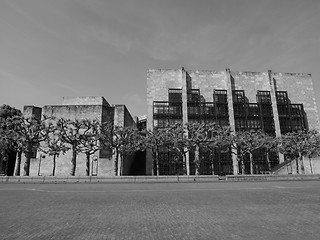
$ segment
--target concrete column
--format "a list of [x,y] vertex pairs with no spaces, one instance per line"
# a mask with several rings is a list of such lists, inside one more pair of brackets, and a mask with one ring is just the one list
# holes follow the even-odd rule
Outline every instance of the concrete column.
[[[272,70],[268,70],[268,77],[271,91],[270,92],[272,105],[273,115],[275,127],[275,131],[276,137],[281,137],[281,132],[280,127],[279,116],[277,107],[276,96],[277,86],[276,86],[272,76]],[[278,153],[279,155],[279,163],[285,162],[284,161],[284,155],[280,153]]]
[[[181,68],[181,72],[182,92],[182,120],[184,127],[188,122],[188,117],[187,100],[187,84],[186,73],[184,69],[185,68]],[[189,156],[189,152],[187,152],[186,155],[186,167],[187,175],[190,175],[190,169]],[[185,129],[185,135],[188,136],[188,132],[186,128]]]
[[[235,134],[235,123],[234,112],[233,103],[232,90],[236,90],[234,88],[234,84],[232,81],[230,70],[231,69],[226,69],[226,72],[225,72],[227,80],[227,90],[228,106],[229,122],[232,133]],[[237,156],[233,154],[232,155],[233,169],[233,173],[234,175],[238,175],[239,168],[238,163]]]

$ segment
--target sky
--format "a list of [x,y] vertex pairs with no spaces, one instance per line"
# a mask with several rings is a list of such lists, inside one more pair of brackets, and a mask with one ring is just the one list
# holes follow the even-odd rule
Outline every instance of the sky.
[[312,73],[318,108],[320,104],[320,61],[320,0],[150,0],[0,0],[0,105],[7,104],[20,109],[25,105],[45,106],[61,104],[63,96],[104,96],[110,104],[125,104],[133,116],[146,115],[146,70],[150,68],[161,69],[175,69],[180,68],[206,70],[223,70],[227,68],[236,71],[265,71],[269,69],[278,72]]

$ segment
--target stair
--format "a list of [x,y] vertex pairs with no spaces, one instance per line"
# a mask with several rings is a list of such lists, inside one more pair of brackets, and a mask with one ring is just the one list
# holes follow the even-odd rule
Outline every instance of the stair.
[[291,164],[292,161],[295,161],[295,159],[290,159],[286,160],[283,162],[279,164],[273,168],[272,168],[270,172],[272,173],[270,174],[277,174],[278,172],[289,164]]

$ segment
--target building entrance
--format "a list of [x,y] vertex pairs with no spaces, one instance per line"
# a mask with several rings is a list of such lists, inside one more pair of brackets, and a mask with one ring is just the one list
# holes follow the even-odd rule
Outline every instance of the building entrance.
[[130,169],[128,175],[133,176],[142,175],[146,175],[146,151],[137,151],[135,154],[135,156]]

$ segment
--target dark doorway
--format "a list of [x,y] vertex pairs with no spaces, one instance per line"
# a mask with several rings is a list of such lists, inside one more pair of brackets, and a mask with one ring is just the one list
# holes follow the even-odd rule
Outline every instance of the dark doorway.
[[16,152],[14,151],[9,151],[7,158],[4,157],[0,155],[0,175],[13,176],[14,172],[16,156]]
[[130,170],[128,175],[133,176],[142,175],[146,175],[146,151],[137,151],[135,154]]

